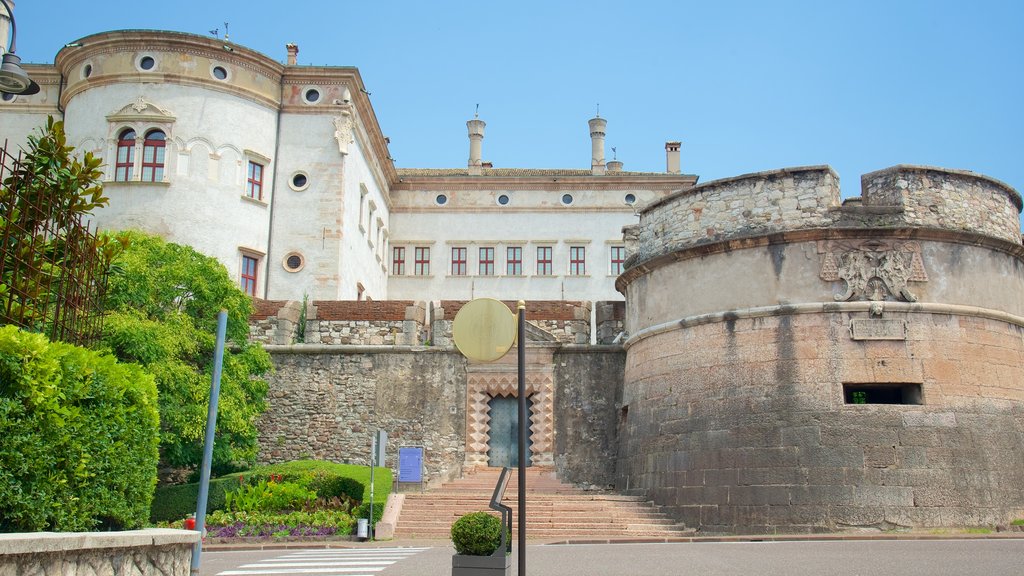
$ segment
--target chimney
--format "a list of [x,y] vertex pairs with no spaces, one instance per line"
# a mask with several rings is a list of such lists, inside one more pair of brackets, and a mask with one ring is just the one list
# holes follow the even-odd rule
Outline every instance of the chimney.
[[604,147],[605,133],[607,122],[606,120],[598,116],[589,120],[590,134],[592,142],[592,174],[597,175],[602,175],[606,172]]
[[470,155],[468,163],[469,175],[482,175],[482,141],[484,134],[485,122],[475,117],[475,118],[467,122],[468,132],[470,140]]
[[622,172],[623,161],[613,160],[607,162],[607,173],[617,172]]
[[667,165],[666,172],[672,174],[680,174],[680,150],[681,142],[677,141],[670,141],[665,143]]
[[287,65],[291,65],[293,66],[297,64],[297,55],[299,51],[298,45],[293,43],[286,44],[287,56]]

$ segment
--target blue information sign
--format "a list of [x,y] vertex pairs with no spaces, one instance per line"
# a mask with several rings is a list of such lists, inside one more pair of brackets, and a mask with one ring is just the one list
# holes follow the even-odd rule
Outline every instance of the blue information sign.
[[423,447],[399,447],[398,482],[422,482]]

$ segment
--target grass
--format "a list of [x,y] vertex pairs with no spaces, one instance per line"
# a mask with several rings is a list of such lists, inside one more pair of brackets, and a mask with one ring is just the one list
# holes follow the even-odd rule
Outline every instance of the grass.
[[1011,525],[1020,526],[1024,526],[1024,519],[1019,519],[1011,521]]

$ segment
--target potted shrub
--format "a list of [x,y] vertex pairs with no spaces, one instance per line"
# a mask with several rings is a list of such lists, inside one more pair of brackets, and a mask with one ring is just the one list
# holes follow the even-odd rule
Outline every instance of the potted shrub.
[[451,536],[456,552],[452,559],[452,576],[498,576],[511,574],[511,558],[506,531],[501,520],[485,512],[474,512],[461,517],[452,525]]

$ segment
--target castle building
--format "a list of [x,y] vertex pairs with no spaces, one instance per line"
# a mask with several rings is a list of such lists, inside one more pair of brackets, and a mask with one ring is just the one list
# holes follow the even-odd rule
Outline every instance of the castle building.
[[[287,45],[287,63],[218,39],[171,32],[130,30],[97,33],[66,45],[51,65],[25,65],[41,92],[0,100],[0,137],[18,145],[51,114],[64,119],[70,144],[103,157],[108,206],[94,214],[98,228],[140,228],[218,258],[258,304],[257,338],[266,342],[276,365],[268,411],[261,425],[261,460],[274,461],[302,455],[348,460],[354,446],[369,446],[371,430],[384,428],[395,442],[424,447],[427,482],[442,482],[473,468],[499,465],[492,454],[514,438],[491,424],[516,393],[515,357],[488,366],[469,362],[451,347],[451,317],[467,300],[482,297],[536,302],[528,311],[526,395],[530,406],[529,462],[553,468],[560,479],[644,495],[700,530],[762,532],[995,524],[1024,516],[1024,249],[1020,232],[1021,194],[1000,181],[968,171],[900,165],[862,176],[862,196],[841,201],[837,175],[827,166],[790,168],[701,183],[680,170],[680,142],[666,142],[666,173],[629,172],[605,155],[606,119],[590,118],[591,160],[587,168],[556,170],[496,168],[483,159],[484,120],[468,120],[469,154],[465,168],[395,168],[357,68],[297,66],[298,46]],[[316,313],[296,335],[299,302],[307,295]]]
[[605,159],[605,118],[589,120],[592,160],[587,169],[557,170],[493,168],[482,156],[485,122],[477,117],[467,122],[470,145],[465,169],[396,169],[357,68],[297,66],[298,45],[288,45],[286,65],[245,47],[209,37],[162,31],[129,30],[99,33],[73,42],[60,50],[52,66],[26,66],[43,90],[35,96],[7,96],[0,105],[6,140],[17,145],[49,115],[63,118],[70,143],[104,159],[104,188],[111,205],[96,212],[94,223],[102,229],[138,228],[196,248],[220,260],[248,294],[265,299],[373,300],[489,297],[536,300],[618,300],[613,284],[625,258],[621,227],[635,223],[638,207],[695,183],[698,177],[679,173],[679,142],[667,143],[666,173],[623,172],[621,161]]

